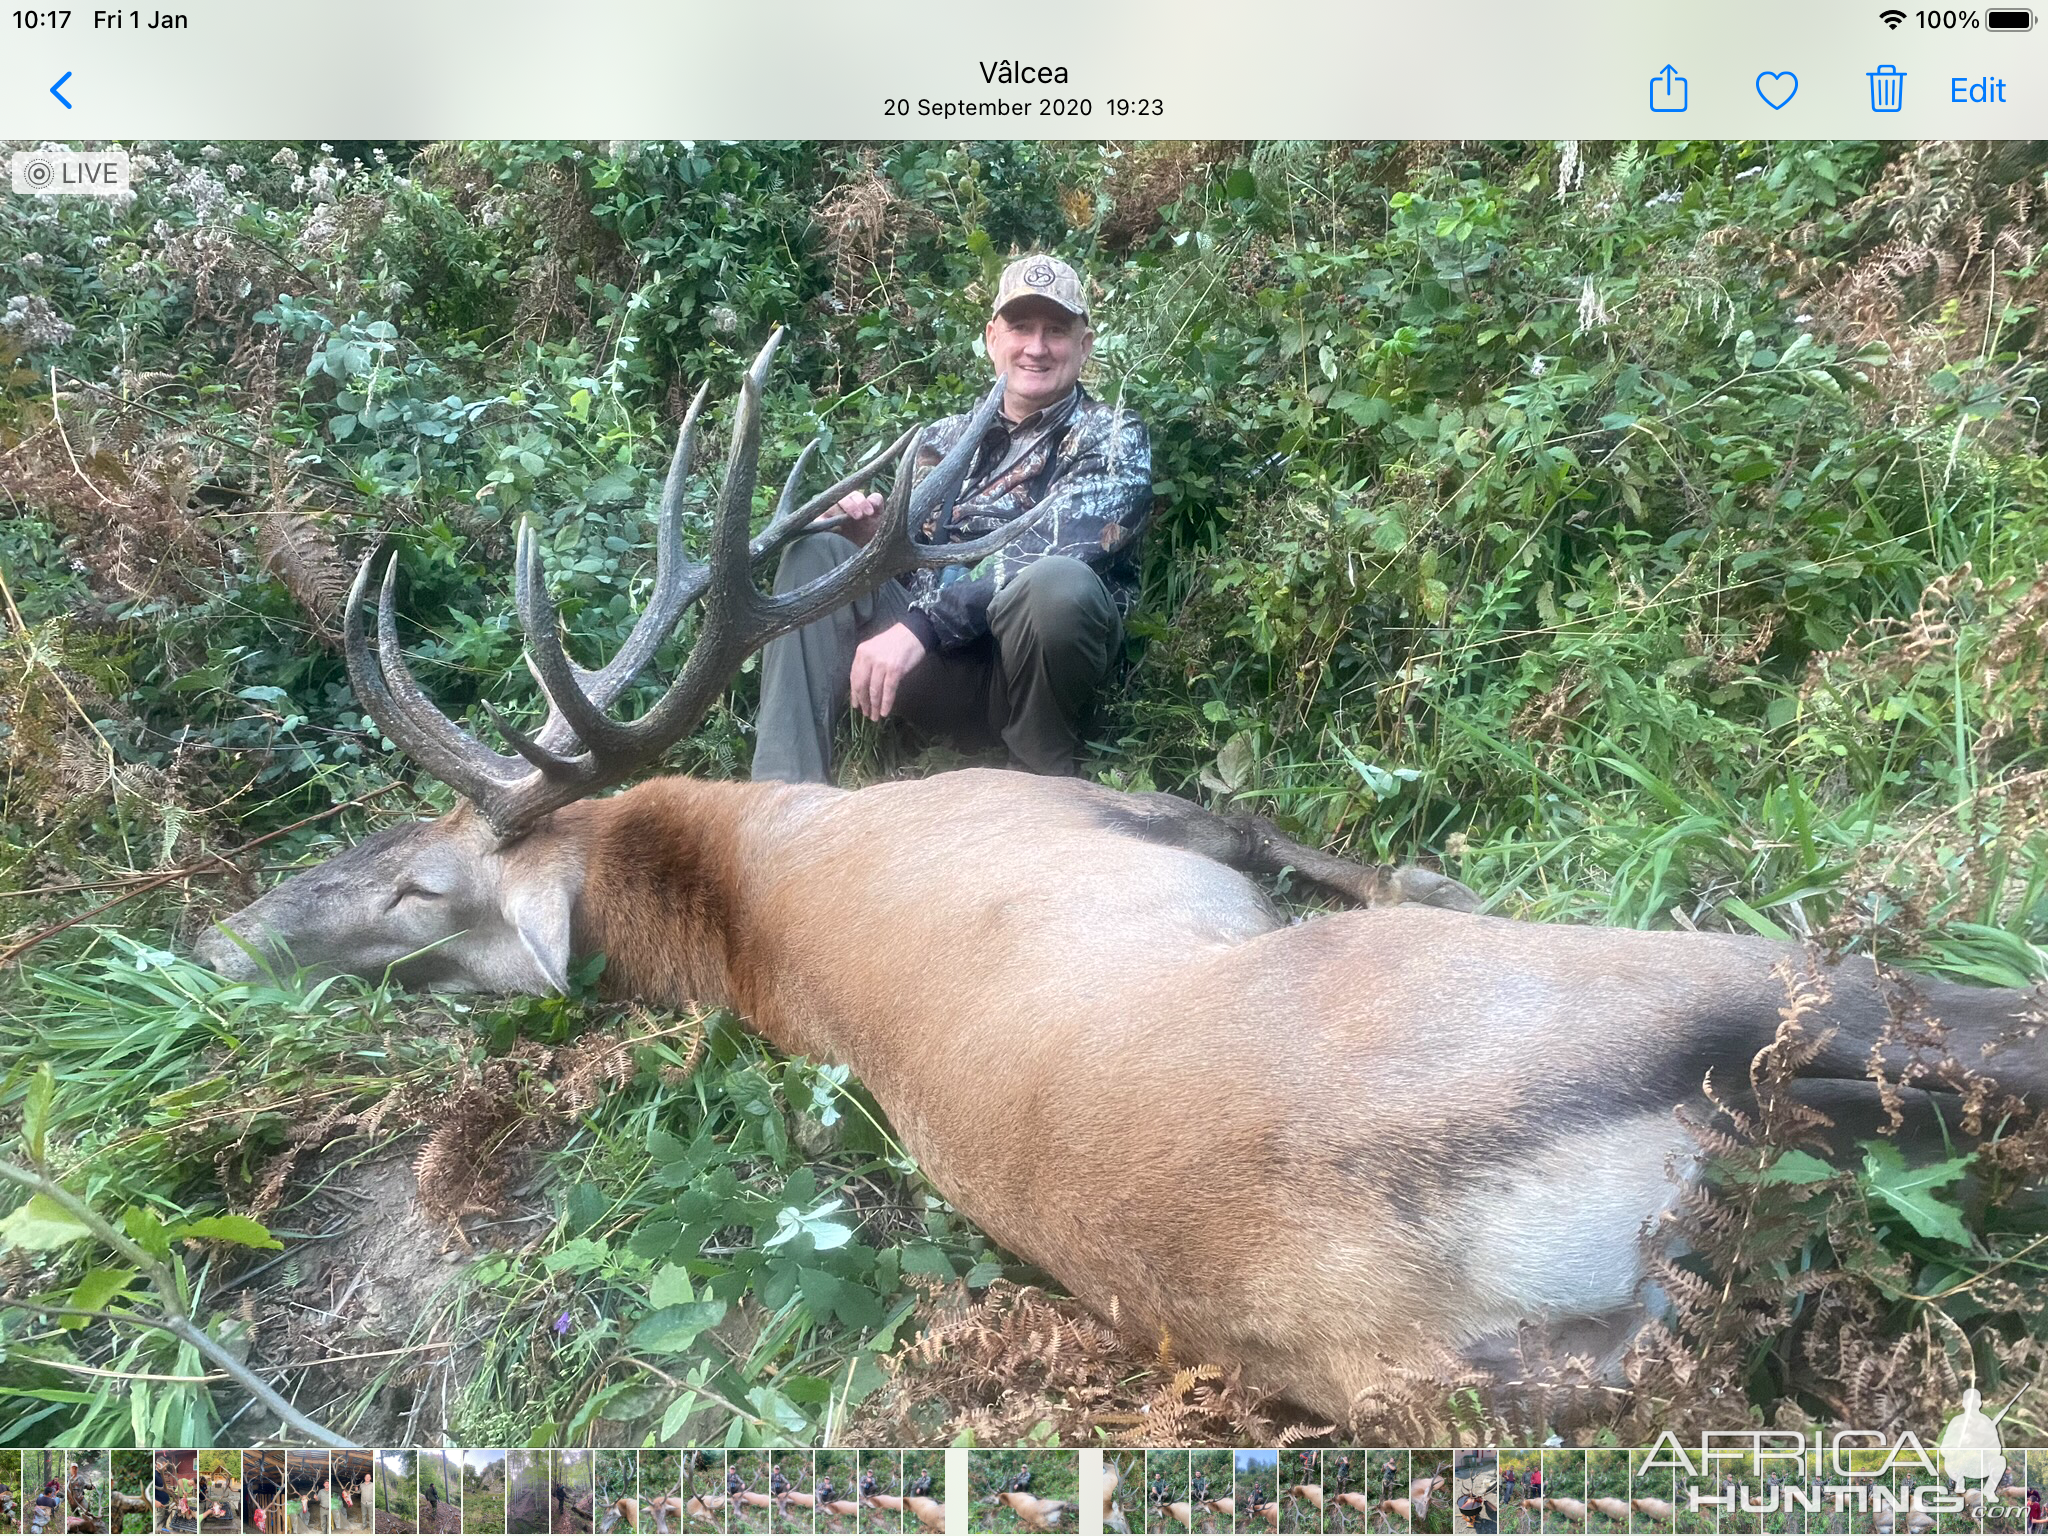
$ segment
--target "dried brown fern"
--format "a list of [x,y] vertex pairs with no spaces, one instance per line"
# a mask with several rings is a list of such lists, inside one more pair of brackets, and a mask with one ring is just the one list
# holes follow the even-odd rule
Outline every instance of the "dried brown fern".
[[2042,169],[2037,146],[1965,141],[1924,141],[1904,145],[1866,193],[1839,213],[1859,230],[1860,248],[1845,259],[1814,257],[1814,230],[1795,231],[1777,255],[1794,277],[1794,289],[1812,312],[1817,333],[1851,347],[1881,342],[1891,352],[1892,366],[1877,370],[1871,381],[1887,405],[1904,414],[1927,404],[1935,375],[1954,362],[2011,351],[2030,336],[2031,316],[2048,293],[2048,277],[2036,269],[2048,232],[2038,185]]
[[862,152],[858,171],[833,189],[812,209],[833,265],[833,302],[844,313],[866,308],[894,290],[897,260],[908,242],[916,236],[937,231],[939,219],[906,197],[879,171],[873,151]]
[[889,1384],[862,1406],[855,1435],[877,1444],[945,1443],[968,1431],[982,1444],[1017,1444],[1040,1425],[1049,1424],[1062,1443],[1078,1443],[1106,1433],[1122,1443],[1154,1445],[1268,1443],[1283,1430],[1266,1403],[1246,1392],[1235,1377],[1212,1365],[1174,1368],[1169,1362],[1145,1360],[1122,1345],[1113,1329],[1076,1302],[1000,1281],[976,1300],[961,1287],[922,1277],[907,1277],[920,1296],[921,1334],[888,1361]]
[[555,1054],[546,1047],[524,1041],[505,1057],[491,1060],[456,1085],[435,1111],[432,1129],[414,1164],[419,1204],[430,1219],[446,1223],[457,1240],[467,1245],[459,1223],[470,1214],[502,1215],[519,1145],[537,1143],[550,1132],[555,1098],[540,1087]]
[[338,654],[342,647],[340,624],[354,572],[334,537],[332,513],[309,504],[302,498],[286,501],[274,495],[270,510],[258,520],[257,548],[261,565],[287,589],[311,622],[312,634],[325,649]]
[[1101,183],[1109,203],[1099,228],[1099,240],[1109,250],[1120,253],[1139,248],[1158,231],[1162,210],[1206,183],[1216,169],[1232,162],[1242,150],[1237,143],[1192,141],[1161,141],[1114,146]]

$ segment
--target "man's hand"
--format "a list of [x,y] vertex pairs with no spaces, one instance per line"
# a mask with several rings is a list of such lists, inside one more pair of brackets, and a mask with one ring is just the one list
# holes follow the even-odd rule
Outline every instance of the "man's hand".
[[854,653],[850,677],[852,705],[870,720],[879,721],[891,714],[901,681],[925,656],[924,644],[906,624],[898,623],[863,642]]
[[833,510],[847,520],[835,530],[858,545],[864,545],[871,540],[876,530],[884,499],[879,493],[852,491],[841,498]]

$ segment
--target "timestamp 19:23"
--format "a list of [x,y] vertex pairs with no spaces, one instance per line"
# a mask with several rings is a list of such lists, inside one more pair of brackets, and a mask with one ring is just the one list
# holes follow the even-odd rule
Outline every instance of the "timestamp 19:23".
[[[1030,109],[1027,102],[963,105],[957,102],[921,99],[914,103],[907,97],[884,97],[884,116],[1026,115]],[[1103,100],[1107,115],[1114,118],[1137,117],[1163,117],[1164,99],[1111,97]],[[1081,97],[1044,97],[1037,100],[1037,114],[1042,117],[1088,117],[1092,115],[1093,99]]]

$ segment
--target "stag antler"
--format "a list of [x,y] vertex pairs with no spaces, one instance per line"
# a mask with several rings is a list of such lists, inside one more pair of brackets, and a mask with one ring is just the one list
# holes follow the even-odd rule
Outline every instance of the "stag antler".
[[[924,544],[915,530],[943,528],[984,432],[1001,404],[1005,381],[998,379],[942,462],[913,489],[914,428],[800,506],[793,504],[818,443],[807,444],[783,487],[774,515],[760,536],[749,538],[764,384],[783,332],[776,330],[744,378],[724,480],[719,490],[708,562],[691,561],[682,548],[681,513],[691,447],[706,392],[701,388],[686,414],[665,483],[657,526],[655,590],[627,640],[603,668],[587,671],[567,657],[546,587],[536,532],[523,520],[517,538],[514,587],[528,665],[550,704],[545,723],[530,736],[485,705],[514,754],[493,752],[437,708],[412,676],[401,654],[396,632],[395,555],[386,565],[378,603],[376,652],[366,638],[363,611],[375,555],[366,559],[353,584],[344,621],[347,662],[357,697],[368,715],[399,748],[468,799],[502,838],[514,838],[560,807],[624,780],[694,728],[749,654],[769,639],[802,625],[910,570],[980,560],[1030,527],[1028,514],[979,539],[951,544]],[[799,590],[770,596],[754,585],[753,568],[802,532],[849,491],[868,483],[894,459],[898,474],[874,535],[855,557]],[[658,702],[635,722],[618,722],[607,712],[690,608],[706,595],[700,633],[678,677]]]

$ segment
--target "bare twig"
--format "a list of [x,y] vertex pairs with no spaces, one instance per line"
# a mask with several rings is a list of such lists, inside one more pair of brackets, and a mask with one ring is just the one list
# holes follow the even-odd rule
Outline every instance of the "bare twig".
[[47,1315],[80,1315],[167,1332],[199,1351],[290,1427],[321,1444],[338,1448],[352,1448],[352,1442],[303,1414],[184,1313],[178,1302],[178,1279],[166,1265],[108,1222],[91,1204],[42,1171],[0,1160],[0,1177],[58,1205],[124,1260],[147,1276],[163,1313],[155,1317],[137,1313],[96,1311],[64,1305],[17,1301],[12,1304]]

